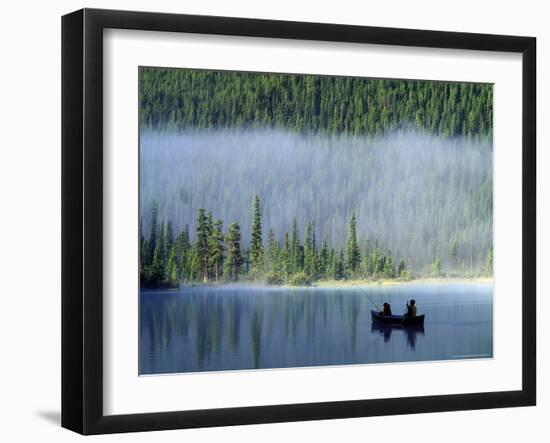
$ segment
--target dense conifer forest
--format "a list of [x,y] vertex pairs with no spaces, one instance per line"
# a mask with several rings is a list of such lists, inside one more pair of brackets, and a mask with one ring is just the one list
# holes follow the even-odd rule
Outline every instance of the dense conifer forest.
[[[254,196],[252,211],[252,230],[248,247],[242,246],[240,225],[232,222],[224,235],[224,220],[217,219],[203,208],[198,209],[197,213],[195,242],[192,242],[188,226],[175,237],[172,223],[158,222],[158,206],[153,202],[149,236],[145,236],[140,224],[140,278],[142,287],[175,287],[182,283],[209,282],[261,281],[271,284],[308,285],[317,280],[373,279],[409,279],[415,276],[407,267],[403,258],[393,256],[391,251],[382,249],[379,244],[366,242],[361,247],[357,234],[357,220],[354,213],[350,219],[346,243],[336,250],[325,242],[318,244],[314,222],[309,221],[305,227],[305,237],[301,236],[297,222],[293,222],[291,232],[285,232],[283,244],[278,243],[271,228],[267,235],[268,240],[265,248],[263,243],[262,213],[259,195]],[[462,271],[458,253],[458,241],[453,241],[449,256],[452,261],[452,272],[458,273]],[[436,257],[427,275],[438,277],[444,276],[441,265],[441,257]],[[486,257],[485,268],[481,274],[488,275],[492,273],[492,248],[488,249]]]
[[[305,228],[305,239],[301,237],[297,223],[293,223],[291,232],[284,232],[284,244],[279,244],[272,229],[268,230],[266,248],[263,243],[260,197],[256,195],[253,200],[251,243],[247,248],[241,242],[241,229],[238,223],[231,223],[224,235],[224,220],[214,218],[212,213],[200,208],[197,213],[196,241],[192,243],[190,233],[187,227],[175,237],[172,222],[159,224],[157,204],[153,204],[149,236],[145,237],[141,230],[140,235],[141,265],[141,286],[157,287],[161,286],[174,287],[183,282],[232,282],[240,280],[261,281],[273,284],[307,285],[317,280],[332,280],[376,278],[411,278],[404,261],[393,257],[391,251],[383,251],[376,245],[368,245],[361,251],[356,231],[357,220],[354,214],[350,217],[347,244],[337,250],[328,246],[326,241],[318,245],[314,222],[308,222]],[[439,275],[442,269],[434,268],[434,272]]]
[[488,140],[492,137],[493,119],[492,111],[493,91],[491,84],[458,83],[427,81],[388,80],[345,77],[328,77],[311,75],[261,74],[217,71],[200,71],[181,69],[141,68],[139,77],[140,121],[143,128],[179,130],[191,128],[251,128],[256,127],[303,131],[375,136],[392,130],[413,127],[443,136],[464,135]]
[[155,68],[140,68],[140,273],[142,287],[175,286],[184,283],[251,281],[273,284],[307,285],[320,280],[371,279],[408,279],[421,276],[461,276],[492,275],[492,86],[483,84],[385,80],[279,74],[258,74]]

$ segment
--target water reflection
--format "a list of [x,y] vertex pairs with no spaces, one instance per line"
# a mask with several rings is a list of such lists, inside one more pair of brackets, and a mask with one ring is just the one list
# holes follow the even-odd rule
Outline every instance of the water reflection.
[[[368,288],[369,297],[365,296],[365,288],[325,289],[301,288],[295,289],[238,287],[186,288],[176,291],[143,291],[140,297],[140,374],[205,371],[335,365],[445,359],[471,355],[492,355],[492,287],[488,285],[411,285],[386,288]],[[371,301],[379,302],[387,300],[398,305],[411,298],[416,298],[420,312],[426,313],[426,327],[404,327],[373,323],[370,315]]]
[[407,326],[387,324],[382,323],[374,321],[371,327],[371,333],[378,333],[383,336],[384,342],[388,342],[391,340],[392,334],[395,330],[399,334],[405,334],[407,346],[414,350],[416,348],[417,336],[419,334],[424,336],[425,332],[424,325]]

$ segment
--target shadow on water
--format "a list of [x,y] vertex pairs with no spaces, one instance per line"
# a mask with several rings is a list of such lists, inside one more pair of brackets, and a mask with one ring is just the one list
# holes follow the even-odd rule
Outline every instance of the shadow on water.
[[418,334],[425,336],[425,330],[424,325],[409,326],[386,324],[374,321],[371,326],[371,333],[377,333],[382,335],[385,343],[389,343],[391,341],[392,335],[396,330],[398,334],[404,333],[406,337],[407,346],[414,350],[416,347],[417,338]]

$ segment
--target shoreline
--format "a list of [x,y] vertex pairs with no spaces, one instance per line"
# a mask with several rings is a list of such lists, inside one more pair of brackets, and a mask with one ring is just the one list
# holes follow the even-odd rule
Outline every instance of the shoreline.
[[343,281],[333,280],[321,281],[314,283],[311,287],[325,288],[338,287],[373,287],[390,286],[431,284],[435,285],[442,284],[493,284],[495,280],[491,277],[473,277],[469,278],[465,277],[427,277],[423,278],[420,278],[408,280],[386,279],[374,280],[353,280]]
[[253,281],[231,282],[206,283],[182,285],[177,288],[140,288],[140,292],[163,290],[168,291],[177,291],[182,289],[199,288],[229,288],[234,287],[276,289],[335,289],[340,288],[344,289],[358,287],[356,288],[366,287],[375,288],[399,286],[412,285],[433,285],[456,284],[476,284],[485,285],[494,284],[494,279],[490,277],[474,277],[470,278],[462,277],[427,277],[408,280],[387,279],[373,280],[329,280],[319,281],[307,286],[279,285],[272,285]]

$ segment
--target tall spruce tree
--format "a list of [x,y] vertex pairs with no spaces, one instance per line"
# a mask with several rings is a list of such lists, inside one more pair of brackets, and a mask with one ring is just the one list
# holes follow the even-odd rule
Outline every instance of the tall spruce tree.
[[200,266],[200,272],[203,282],[207,282],[209,277],[209,247],[208,242],[210,230],[209,225],[209,218],[207,217],[205,209],[199,208],[197,215],[197,222],[196,233],[197,237],[196,242],[195,249]]
[[383,269],[384,262],[381,254],[378,248],[377,247],[373,250],[371,259],[372,267],[372,275],[376,276],[377,277],[382,273]]
[[276,274],[280,274],[281,271],[280,266],[280,248],[279,244],[275,238],[275,234],[273,229],[269,229],[268,234],[268,251],[267,255],[268,257],[268,261],[267,268],[269,272],[273,272]]
[[314,226],[312,222],[308,222],[306,232],[306,236],[304,244],[304,271],[307,277],[312,278],[316,278],[316,252],[315,237]]
[[150,268],[149,285],[154,286],[161,286],[163,282],[164,276],[164,261],[162,257],[163,253],[162,252],[163,246],[160,241],[158,241],[153,256],[153,260]]
[[288,232],[285,232],[284,239],[284,243],[281,254],[281,263],[282,269],[285,279],[288,279],[292,273],[292,259],[291,244],[289,238]]
[[189,261],[191,249],[189,234],[189,228],[187,224],[185,229],[179,234],[175,242],[176,254],[176,259],[178,270],[178,276],[180,280],[189,278]]
[[338,264],[338,258],[335,249],[331,248],[329,258],[329,264],[327,272],[327,278],[334,279],[336,279]]
[[189,280],[194,281],[198,280],[202,278],[201,267],[201,263],[197,251],[195,247],[192,247],[188,254],[188,265],[186,270],[187,274]]
[[156,236],[156,246],[154,251],[149,273],[149,286],[162,286],[165,282],[166,266],[167,262],[166,258],[165,229],[164,223],[161,223],[158,229],[158,233]]
[[[166,234],[166,225],[163,220],[159,227],[158,243],[156,244],[159,246],[160,260],[162,261],[163,269],[165,269],[167,260],[167,255],[168,255],[167,251]],[[162,277],[165,278],[164,274]]]
[[356,218],[354,213],[350,221],[349,234],[347,249],[347,269],[350,274],[355,273],[358,269],[361,261],[360,250],[358,244],[356,230]]
[[342,249],[341,249],[339,255],[336,260],[335,273],[335,279],[339,280],[344,278],[345,276],[345,268],[344,253]]
[[256,194],[254,198],[253,207],[253,217],[250,250],[250,260],[253,271],[257,273],[264,271],[264,251],[262,237],[261,211],[260,204],[260,197]]
[[240,243],[241,239],[240,228],[237,223],[232,223],[229,227],[226,239],[227,256],[225,262],[225,273],[230,280],[236,281],[240,272],[241,266],[243,261]]
[[327,274],[329,266],[329,262],[330,258],[328,246],[326,239],[323,241],[323,245],[321,249],[319,260],[319,275],[323,278],[327,278]]
[[223,227],[223,220],[216,220],[213,224],[209,237],[208,243],[209,253],[209,266],[213,277],[217,282],[221,278],[224,255],[224,236],[222,231]]
[[292,226],[291,243],[291,273],[301,272],[303,268],[303,249],[300,243],[299,239],[297,223],[295,219]]
[[397,271],[398,277],[403,277],[405,274],[406,267],[404,259],[401,259],[399,262]]
[[177,261],[176,252],[176,246],[173,244],[168,255],[168,259],[166,269],[166,276],[167,284],[171,287],[177,287],[179,283],[179,278]]
[[166,225],[166,235],[165,240],[167,252],[171,250],[174,242],[174,236],[173,229],[171,221],[168,221]]

